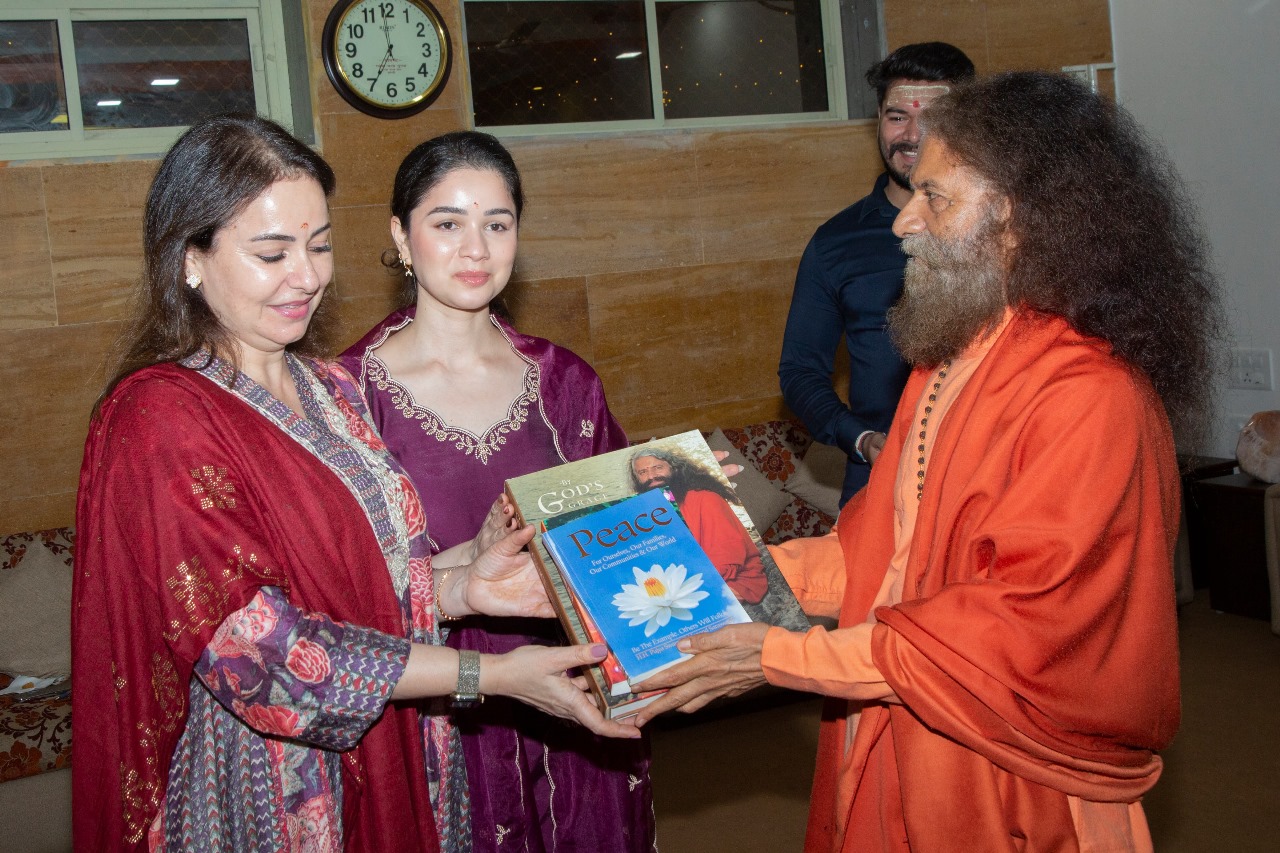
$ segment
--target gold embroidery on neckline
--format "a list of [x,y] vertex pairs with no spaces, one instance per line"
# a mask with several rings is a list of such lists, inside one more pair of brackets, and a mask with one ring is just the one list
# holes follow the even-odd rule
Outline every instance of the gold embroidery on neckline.
[[389,394],[395,407],[407,418],[418,421],[424,432],[438,441],[452,443],[454,448],[474,457],[482,464],[487,465],[490,457],[505,445],[507,435],[517,431],[528,419],[529,406],[538,401],[539,367],[535,362],[528,361],[521,392],[509,406],[506,419],[493,425],[482,435],[478,436],[466,429],[449,425],[430,409],[415,402],[410,392],[390,376],[381,360],[375,356],[370,356],[368,366],[369,378],[379,390]]

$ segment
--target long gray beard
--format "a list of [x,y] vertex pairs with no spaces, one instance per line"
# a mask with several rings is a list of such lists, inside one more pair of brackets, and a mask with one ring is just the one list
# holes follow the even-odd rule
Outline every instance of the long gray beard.
[[903,295],[887,314],[889,329],[895,345],[906,361],[916,366],[932,368],[957,355],[999,323],[1006,305],[1004,267],[994,248],[999,245],[990,222],[984,222],[967,238],[951,241],[924,234],[910,235],[903,240],[902,247],[911,257],[905,270]]

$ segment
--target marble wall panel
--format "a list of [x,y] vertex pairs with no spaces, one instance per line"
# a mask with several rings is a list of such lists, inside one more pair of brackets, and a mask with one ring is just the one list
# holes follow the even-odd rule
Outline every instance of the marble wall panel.
[[503,293],[503,299],[517,329],[524,333],[546,338],[573,351],[588,362],[592,362],[594,354],[591,337],[587,282],[582,276],[569,278],[511,282]]
[[43,170],[54,283],[60,324],[93,323],[121,319],[125,316],[129,297],[142,272],[142,213],[147,193],[159,160],[129,160],[117,162],[49,166]]
[[339,315],[339,321],[332,340],[335,355],[358,340],[374,326],[385,318],[398,304],[390,294],[340,298],[336,307]]
[[0,329],[38,328],[56,325],[57,319],[41,168],[0,168],[0,234],[4,234],[5,252],[4,262],[0,264]]
[[331,207],[341,207],[388,204],[396,172],[403,158],[419,143],[434,136],[460,128],[457,111],[430,109],[415,116],[397,120],[378,119],[353,111],[322,115],[319,119],[322,154],[334,169],[337,180],[336,192],[331,200]]
[[0,532],[11,532],[72,523],[73,501],[91,407],[103,385],[106,354],[120,331],[119,323],[98,323],[42,329],[0,331],[0,387],[12,389],[11,402],[20,403],[0,408],[0,442],[4,455],[0,469],[6,482],[0,490]]
[[389,209],[385,200],[382,204],[331,208],[335,269],[334,283],[342,297],[381,296],[395,292],[399,282],[399,275],[381,264],[383,251],[395,248],[389,230]]
[[993,68],[1003,70],[1058,70],[1067,65],[1107,62],[1112,61],[1109,0],[1066,0],[1033,8],[1018,0],[987,0],[990,60]]
[[[738,427],[770,420],[792,418],[779,393],[773,396],[692,406],[675,409],[630,412],[619,418],[631,441],[667,436],[692,429],[710,431],[717,427]],[[610,399],[611,409],[618,414]]]
[[[963,50],[974,63],[979,73],[997,70],[990,65],[987,3],[980,0],[884,0],[884,20],[886,41],[891,51],[905,44],[935,41],[945,41]],[[1035,4],[1035,8],[1046,8],[1041,4]]]
[[975,63],[979,73],[1029,69],[1056,70],[1065,65],[1110,61],[1112,57],[1108,0],[1066,0],[1051,4],[1031,3],[1021,0],[886,0],[884,11],[887,41],[891,49],[909,43],[938,40],[950,42],[965,51]]
[[520,274],[530,280],[632,270],[688,266],[702,262],[702,237],[697,215],[697,179],[692,133],[672,132],[583,139],[511,139],[508,144],[522,173],[527,203],[521,226]]
[[697,136],[698,218],[706,263],[799,256],[818,225],[868,192],[881,169],[876,150],[876,128],[874,122],[845,122],[833,125],[807,126],[751,132],[704,133]]
[[770,398],[778,393],[777,364],[797,258],[594,276],[588,280],[594,366],[603,379],[614,412],[626,423],[664,422],[666,413],[752,399]]

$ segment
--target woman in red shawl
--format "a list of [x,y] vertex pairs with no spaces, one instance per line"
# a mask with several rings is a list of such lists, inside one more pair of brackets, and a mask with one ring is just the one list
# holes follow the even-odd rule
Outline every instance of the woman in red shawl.
[[144,290],[118,371],[97,406],[87,442],[78,501],[73,653],[77,747],[74,765],[74,827],[77,850],[469,850],[468,797],[459,740],[442,707],[399,700],[485,693],[508,695],[606,734],[631,735],[635,729],[605,722],[564,670],[603,658],[603,648],[526,648],[481,659],[442,646],[438,622],[445,616],[550,614],[541,585],[521,549],[529,533],[489,530],[475,559],[435,577],[419,495],[371,427],[360,393],[347,373],[318,361],[312,324],[332,274],[327,203],[334,176],[323,160],[271,122],[252,117],[222,117],[197,124],[176,143],[160,166],[146,203]]

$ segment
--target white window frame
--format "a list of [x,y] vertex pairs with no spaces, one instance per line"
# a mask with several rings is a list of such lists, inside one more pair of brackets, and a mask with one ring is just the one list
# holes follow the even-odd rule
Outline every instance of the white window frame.
[[[839,0],[819,0],[823,32],[823,55],[826,74],[828,110],[819,112],[708,117],[704,118],[668,119],[664,117],[661,66],[658,45],[656,5],[663,0],[644,0],[647,43],[654,118],[610,121],[511,125],[476,125],[480,129],[499,137],[544,136],[592,134],[618,134],[638,131],[671,129],[768,127],[825,122],[848,118]],[[466,15],[462,9],[463,43],[462,55],[469,63],[470,45],[465,26]],[[538,0],[460,0],[461,5],[489,2],[534,2]],[[474,122],[474,102],[468,105]],[[714,2],[714,0],[686,0],[686,2]],[[567,2],[592,2],[592,0],[567,0]]]
[[0,133],[0,160],[21,160],[156,154],[167,150],[187,127],[85,129],[84,125],[72,29],[73,22],[104,20],[156,20],[245,19],[249,42],[257,112],[290,127],[293,122],[282,0],[202,0],[198,8],[192,8],[177,0],[6,0],[0,20],[56,20],[66,91],[68,129],[62,130]]

